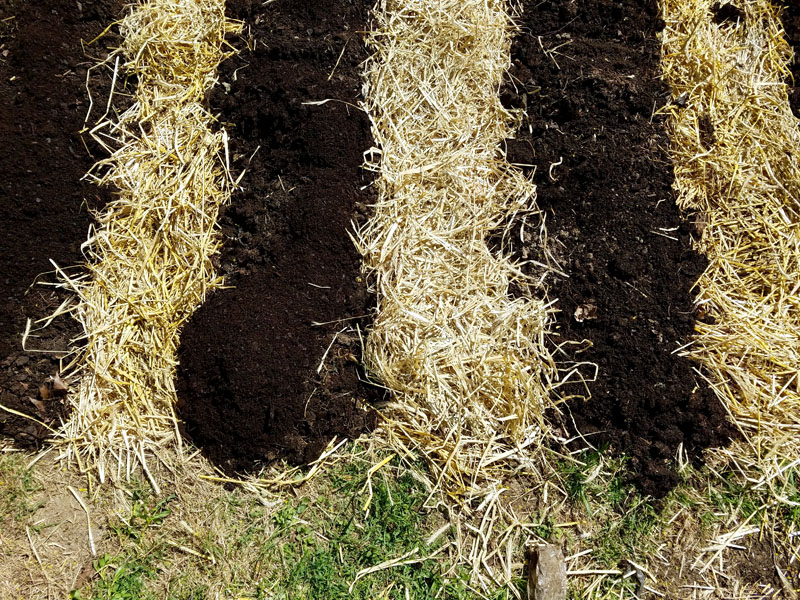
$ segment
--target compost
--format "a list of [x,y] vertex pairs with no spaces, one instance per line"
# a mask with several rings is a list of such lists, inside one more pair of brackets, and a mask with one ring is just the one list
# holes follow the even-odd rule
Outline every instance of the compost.
[[[115,0],[77,3],[72,0],[51,0],[47,2],[0,1],[0,111],[0,216],[5,234],[0,238],[0,404],[49,424],[57,424],[65,411],[57,389],[54,394],[49,380],[58,372],[71,340],[80,333],[78,324],[67,317],[55,320],[46,330],[34,333],[29,340],[30,347],[50,351],[65,351],[47,354],[23,352],[21,342],[26,320],[46,318],[67,296],[42,285],[33,286],[34,280],[55,282],[49,258],[65,269],[81,261],[80,245],[86,238],[90,221],[89,208],[98,209],[107,201],[109,192],[80,181],[100,153],[89,137],[80,135],[88,109],[86,78],[88,69],[120,42],[112,32],[89,44],[121,15],[123,2]],[[0,436],[13,439],[21,446],[36,446],[48,433],[46,427],[0,410]],[[95,97],[104,107],[111,80],[106,68],[95,70],[90,82]]]
[[[671,190],[672,170],[666,149],[669,142],[657,109],[671,100],[669,89],[659,80],[659,30],[663,26],[655,0],[584,0],[525,2],[522,29],[512,49],[513,69],[503,99],[511,106],[527,106],[528,117],[516,139],[507,142],[510,161],[528,166],[537,184],[538,204],[546,216],[549,250],[566,277],[554,275],[548,280],[548,296],[558,300],[554,341],[564,370],[577,363],[586,384],[574,376],[558,390],[565,399],[563,422],[572,435],[579,435],[596,447],[607,445],[629,457],[633,478],[643,492],[660,498],[677,483],[678,477],[672,465],[680,445],[695,459],[704,448],[725,444],[732,433],[722,406],[695,371],[696,365],[674,352],[692,336],[696,316],[692,300],[692,286],[707,264],[691,247],[692,215],[682,220]],[[529,247],[517,249],[522,255],[544,261],[537,237]]]
[[179,412],[188,435],[216,464],[229,471],[247,471],[280,457],[298,464],[314,460],[334,435],[352,437],[374,426],[375,416],[361,407],[381,395],[359,375],[360,337],[374,303],[360,279],[360,257],[348,235],[374,197],[369,188],[372,177],[362,169],[363,153],[372,145],[368,117],[358,108],[361,86],[361,62],[366,58],[362,40],[371,1],[327,0],[311,2],[229,3],[229,16],[246,21],[245,39],[231,41],[247,50],[222,65],[219,84],[209,96],[211,108],[229,132],[233,172],[245,174],[220,220],[226,244],[218,262],[230,288],[213,293],[182,331],[178,375]]

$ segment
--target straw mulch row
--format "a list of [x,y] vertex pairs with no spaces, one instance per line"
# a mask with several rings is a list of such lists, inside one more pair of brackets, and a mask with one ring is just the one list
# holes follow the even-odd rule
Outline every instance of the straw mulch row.
[[[81,261],[80,246],[85,239],[91,221],[87,208],[98,209],[108,201],[110,192],[80,180],[102,152],[90,138],[79,134],[90,106],[86,93],[87,69],[120,43],[120,37],[112,32],[89,45],[121,12],[123,2],[114,0],[77,4],[72,0],[52,0],[48,2],[0,2],[0,168],[0,221],[4,230],[0,240],[0,404],[56,427],[66,411],[59,390],[52,391],[52,378],[59,370],[73,338],[80,336],[80,325],[68,318],[57,319],[45,330],[37,320],[48,317],[69,295],[44,285],[28,289],[41,273],[52,272],[51,259],[64,268]],[[51,432],[35,422],[0,410],[0,437],[9,437],[22,446],[36,446]],[[89,83],[96,97],[106,97],[111,79],[107,70],[93,71]],[[55,353],[24,353],[20,340],[28,318],[33,321],[27,347]],[[56,278],[50,273],[39,280],[52,282]],[[95,107],[95,118],[103,111]]]
[[374,21],[365,41],[372,54],[365,67],[364,99],[376,144],[366,155],[367,167],[377,172],[378,199],[367,223],[358,232],[357,241],[368,279],[377,291],[377,314],[365,346],[366,369],[392,391],[392,401],[381,407],[386,423],[375,437],[409,462],[423,456],[429,468],[427,507],[446,505],[458,540],[456,562],[468,563],[477,585],[487,592],[493,585],[510,583],[514,548],[534,535],[527,517],[508,491],[515,475],[541,472],[542,446],[550,438],[543,412],[552,403],[548,391],[555,369],[544,341],[551,318],[546,303],[529,291],[535,283],[521,272],[519,262],[490,242],[507,234],[514,215],[525,220],[535,232],[541,224],[531,180],[504,158],[502,140],[513,136],[521,115],[502,106],[498,93],[510,63],[509,52],[514,31],[509,4],[503,0],[387,0],[375,4]]
[[[95,223],[81,249],[87,259],[83,269],[69,273],[58,271],[62,286],[76,294],[68,312],[82,325],[84,337],[74,375],[81,380],[67,396],[73,411],[57,437],[64,445],[64,457],[102,481],[124,479],[140,466],[158,492],[159,488],[147,466],[148,456],[174,444],[181,449],[174,409],[175,402],[174,379],[177,332],[208,292],[222,282],[210,261],[220,244],[215,229],[218,208],[228,201],[230,184],[226,167],[226,136],[213,123],[203,104],[205,93],[215,81],[216,67],[224,57],[223,38],[238,27],[224,18],[224,3],[217,0],[153,0],[130,7],[118,26],[123,41],[113,57],[115,82],[135,76],[137,83],[130,106],[119,115],[107,110],[91,128],[90,135],[110,153],[93,167],[89,176],[96,184],[113,188],[114,199],[94,215]],[[114,106],[113,98],[107,98],[106,106]]]
[[504,99],[511,104],[526,106],[529,117],[515,141],[508,143],[510,160],[530,165],[537,186],[538,202],[546,216],[548,256],[543,258],[537,237],[527,229],[524,246],[516,248],[524,257],[544,262],[548,257],[562,274],[553,273],[544,281],[548,298],[558,299],[554,341],[560,348],[555,355],[565,370],[578,366],[556,393],[569,398],[563,423],[572,435],[582,434],[588,443],[628,454],[634,479],[644,492],[661,497],[678,481],[673,462],[680,448],[697,458],[705,447],[726,443],[730,432],[722,405],[694,371],[695,363],[674,353],[692,337],[695,320],[692,286],[707,264],[691,247],[692,226],[681,219],[671,188],[673,172],[666,151],[669,142],[662,117],[653,113],[671,99],[668,87],[659,81],[660,42],[657,36],[663,26],[655,0],[591,1],[576,3],[526,1],[522,31],[511,50],[514,63]]
[[790,107],[788,81],[793,49],[786,43],[776,7],[767,0],[749,0],[725,9],[707,0],[673,0],[663,3],[668,25],[665,36],[663,65],[666,79],[683,102],[669,107],[669,118],[679,203],[703,224],[697,247],[709,258],[709,265],[698,283],[698,300],[704,313],[689,351],[703,365],[715,389],[743,434],[743,440],[722,454],[752,481],[768,486],[785,480],[788,466],[796,463],[800,447],[797,434],[800,429],[800,164],[800,129]]
[[296,463],[312,461],[334,436],[354,437],[374,424],[374,417],[360,408],[360,400],[380,398],[380,394],[359,380],[360,339],[373,303],[360,279],[360,258],[348,234],[359,211],[374,201],[374,193],[368,186],[373,177],[362,169],[363,154],[372,144],[368,119],[359,107],[362,63],[366,56],[362,40],[371,1],[330,0],[309,2],[239,3],[227,6],[230,16],[245,20],[246,35],[230,39],[243,52],[221,66],[220,83],[210,94],[211,109],[228,129],[233,172],[243,177],[220,218],[224,243],[217,265],[231,288],[214,292],[183,330],[178,375],[179,410],[189,436],[218,465],[230,471],[249,471],[280,457]]

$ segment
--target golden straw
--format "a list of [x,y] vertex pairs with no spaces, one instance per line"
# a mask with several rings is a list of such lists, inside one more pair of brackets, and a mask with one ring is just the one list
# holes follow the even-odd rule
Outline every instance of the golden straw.
[[138,465],[149,475],[145,456],[167,444],[180,443],[174,411],[175,395],[173,380],[179,329],[212,288],[221,283],[210,262],[220,243],[215,227],[219,207],[229,200],[229,178],[221,158],[226,140],[224,132],[212,130],[212,116],[202,107],[205,91],[214,83],[217,65],[223,58],[224,37],[236,27],[225,19],[222,0],[153,0],[135,7],[119,26],[125,41],[117,53],[125,57],[121,69],[138,78],[133,104],[115,123],[107,119],[92,129],[92,135],[109,150],[111,156],[95,165],[89,176],[99,184],[113,187],[116,197],[95,217],[97,223],[83,247],[89,274],[63,283],[77,293],[78,302],[72,313],[84,327],[86,346],[77,372],[81,377],[79,389],[70,395],[73,411],[61,434],[66,459],[75,459],[86,472],[96,470],[100,480],[126,478]]
[[714,23],[713,0],[662,0],[666,28],[663,35],[663,73],[677,100],[667,107],[679,205],[694,215],[702,233],[698,245],[711,262],[699,281],[697,303],[706,316],[697,326],[696,336],[685,352],[696,359],[744,437],[720,453],[757,485],[772,485],[800,455],[800,167],[800,131],[789,105],[786,84],[792,52],[785,40],[777,11],[768,0],[737,1],[743,18]]

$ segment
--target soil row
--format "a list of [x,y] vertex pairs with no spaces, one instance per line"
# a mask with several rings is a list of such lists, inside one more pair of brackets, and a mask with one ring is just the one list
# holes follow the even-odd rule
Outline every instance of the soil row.
[[360,343],[357,327],[364,331],[373,302],[360,278],[360,258],[348,234],[362,207],[374,201],[368,174],[362,168],[363,152],[372,145],[368,118],[358,107],[361,84],[361,64],[366,57],[362,40],[371,1],[327,0],[311,2],[276,2],[263,6],[247,3],[228,5],[229,16],[246,22],[246,38],[232,42],[244,52],[222,65],[218,85],[209,96],[210,105],[230,134],[233,171],[246,173],[220,220],[226,243],[218,264],[231,288],[215,292],[186,325],[181,337],[178,378],[179,412],[189,436],[217,464],[230,471],[252,470],[279,457],[297,463],[314,460],[334,435],[354,437],[374,424],[374,416],[362,408],[364,400],[377,398],[377,393],[359,379]]
[[[89,105],[86,89],[87,70],[120,42],[113,32],[83,48],[121,15],[123,1],[107,0],[79,4],[71,0],[52,0],[48,2],[0,2],[0,145],[0,219],[4,232],[0,239],[0,404],[47,422],[56,422],[63,416],[60,398],[54,397],[48,382],[58,371],[63,353],[23,353],[20,340],[27,319],[42,319],[56,309],[67,296],[42,286],[31,287],[35,280],[54,281],[55,276],[42,274],[53,270],[50,259],[67,268],[81,261],[80,246],[86,239],[90,221],[89,208],[100,209],[109,197],[109,192],[80,181],[95,160],[97,150],[89,138],[80,136]],[[68,318],[60,318],[44,331],[34,333],[29,340],[30,347],[49,351],[64,350],[80,332],[77,323]],[[0,410],[0,437],[10,437],[23,447],[39,445],[49,432],[35,423]],[[106,69],[98,69],[90,82],[97,104],[104,106],[112,78]]]
[[[707,262],[691,249],[692,227],[680,216],[672,191],[672,167],[666,151],[669,141],[657,109],[671,100],[669,90],[660,80],[658,33],[663,26],[656,0],[560,2],[524,2],[523,31],[512,48],[513,69],[505,98],[512,105],[527,107],[528,118],[517,139],[507,143],[510,161],[530,165],[537,186],[538,204],[546,216],[550,252],[564,276],[552,275],[547,284],[549,297],[558,299],[554,343],[562,347],[557,354],[566,370],[577,364],[583,379],[573,376],[559,391],[567,400],[562,419],[567,430],[597,447],[608,446],[629,456],[634,480],[644,492],[661,497],[678,481],[673,465],[680,444],[696,459],[704,448],[724,444],[730,434],[723,407],[694,371],[695,364],[674,352],[692,336],[695,318],[691,289]],[[537,237],[518,252],[543,261]]]

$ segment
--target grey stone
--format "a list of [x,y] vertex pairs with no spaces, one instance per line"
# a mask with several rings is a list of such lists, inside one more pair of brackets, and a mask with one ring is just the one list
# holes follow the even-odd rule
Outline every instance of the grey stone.
[[528,570],[528,600],[565,600],[567,592],[566,566],[562,550],[558,545],[548,544],[529,548],[527,552]]

